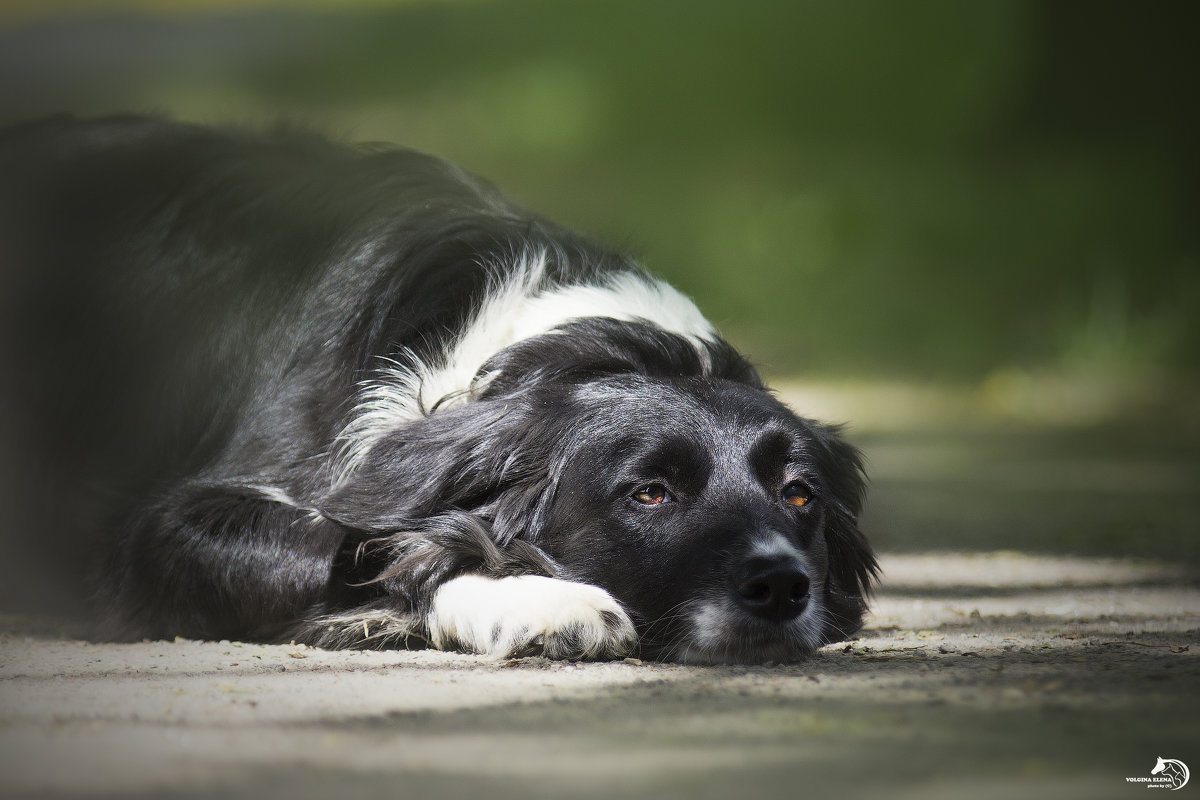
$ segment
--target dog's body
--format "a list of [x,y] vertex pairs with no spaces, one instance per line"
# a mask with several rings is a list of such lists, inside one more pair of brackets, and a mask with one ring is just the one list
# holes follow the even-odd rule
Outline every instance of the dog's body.
[[689,300],[627,260],[513,205],[484,182],[443,161],[399,149],[349,149],[295,134],[247,135],[132,117],[88,123],[58,121],[12,129],[0,139],[0,225],[11,393],[5,415],[22,456],[11,477],[46,543],[107,526],[117,533],[98,570],[101,635],[113,638],[176,636],[302,641],[323,646],[433,646],[491,653],[603,658],[632,654],[699,661],[789,659],[858,630],[876,563],[856,524],[863,484],[858,458],[833,429],[796,417],[766,392],[753,369],[715,333]]

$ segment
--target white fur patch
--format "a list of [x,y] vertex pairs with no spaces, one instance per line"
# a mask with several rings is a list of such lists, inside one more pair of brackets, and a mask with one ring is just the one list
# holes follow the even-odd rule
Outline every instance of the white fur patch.
[[342,454],[338,475],[341,480],[354,471],[375,443],[404,424],[422,418],[437,404],[444,408],[467,402],[484,388],[490,376],[477,377],[483,365],[500,350],[524,340],[549,333],[574,320],[597,317],[646,322],[695,340],[702,355],[706,352],[700,343],[715,340],[716,332],[691,301],[668,284],[631,272],[616,272],[597,284],[565,285],[547,278],[547,252],[526,253],[509,278],[495,283],[487,293],[487,299],[448,351],[440,359],[411,368],[395,363],[363,387],[354,417],[339,436]]
[[773,533],[761,536],[752,542],[749,555],[754,557],[765,558],[794,558],[801,562],[807,570],[810,566],[804,552],[795,547],[788,538],[778,533]]
[[819,595],[815,592],[807,607],[799,616],[781,625],[775,637],[761,641],[747,641],[743,632],[744,616],[729,600],[703,602],[690,613],[690,637],[680,644],[675,652],[666,654],[669,659],[692,664],[735,663],[759,663],[769,660],[793,660],[819,648],[822,643],[821,633],[827,621],[828,613]]
[[250,484],[245,488],[255,491],[263,498],[273,502],[297,508],[307,509],[303,506],[295,500],[284,490],[278,487],[266,485],[262,485]]
[[632,652],[638,641],[630,618],[617,601],[603,589],[592,585],[539,576],[512,576],[498,579],[475,575],[463,575],[446,582],[437,590],[426,621],[432,645],[440,649],[457,649],[500,657],[538,654],[553,658],[615,658]]

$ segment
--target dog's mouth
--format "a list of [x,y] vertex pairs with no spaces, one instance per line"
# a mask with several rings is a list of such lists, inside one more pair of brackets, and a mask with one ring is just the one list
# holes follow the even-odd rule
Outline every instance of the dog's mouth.
[[761,664],[773,661],[783,663],[802,660],[825,643],[826,615],[821,602],[812,602],[798,617],[782,622],[763,620],[744,613],[732,603],[718,600],[701,600],[693,603],[687,613],[677,617],[677,630],[670,636],[642,637],[642,655],[655,660],[704,665],[719,664]]

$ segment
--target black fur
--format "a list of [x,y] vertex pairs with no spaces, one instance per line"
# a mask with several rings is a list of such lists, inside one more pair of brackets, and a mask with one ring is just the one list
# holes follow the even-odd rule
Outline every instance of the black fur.
[[[361,386],[389,363],[407,366],[439,357],[491,291],[489,265],[512,264],[525,252],[545,251],[556,284],[594,283],[613,271],[639,271],[635,264],[509,203],[485,182],[443,161],[397,148],[339,146],[302,133],[223,131],[130,116],[93,122],[57,120],[9,129],[0,138],[0,237],[7,395],[3,415],[12,446],[3,479],[26,551],[61,548],[60,566],[87,550],[79,542],[105,542],[96,567],[98,635],[115,639],[176,636],[308,642],[328,646],[415,646],[427,638],[423,620],[437,586],[461,573],[546,575],[601,585],[621,602],[636,622],[644,655],[672,657],[689,648],[681,609],[690,600],[727,593],[731,568],[753,536],[778,533],[804,552],[827,609],[816,638],[833,642],[858,630],[876,565],[856,522],[864,487],[858,454],[832,428],[794,416],[765,390],[754,370],[724,341],[698,342],[648,323],[589,317],[499,350],[479,373],[494,377],[470,402],[440,406],[382,436],[348,478],[339,475],[339,435],[354,416]],[[782,639],[774,624],[746,617],[707,656],[735,660],[800,654],[813,646]],[[653,510],[630,501],[630,492],[650,480],[669,483],[675,502]],[[780,503],[779,486],[798,479],[812,489],[813,502],[799,510]],[[340,622],[365,619],[363,636]]]

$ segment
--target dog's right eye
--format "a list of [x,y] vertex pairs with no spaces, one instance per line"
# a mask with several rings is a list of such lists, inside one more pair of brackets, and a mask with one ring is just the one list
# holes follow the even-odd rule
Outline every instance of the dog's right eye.
[[632,498],[643,505],[659,505],[673,500],[674,498],[662,484],[652,483],[641,486],[632,493]]

